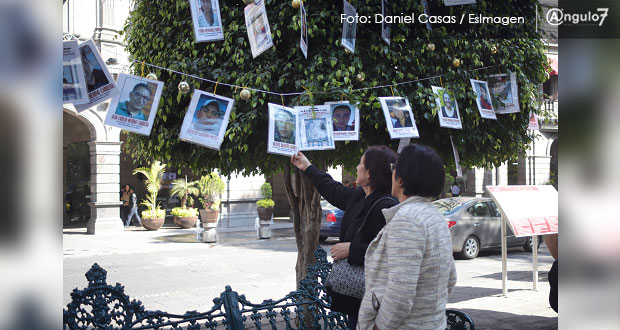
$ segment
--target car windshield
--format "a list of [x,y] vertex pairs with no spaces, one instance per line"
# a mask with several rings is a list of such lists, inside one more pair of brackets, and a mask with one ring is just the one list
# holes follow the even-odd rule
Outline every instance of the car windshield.
[[453,212],[458,207],[463,204],[455,200],[445,199],[441,199],[443,200],[438,200],[433,202],[433,203],[441,212],[445,214]]
[[336,209],[335,207],[325,200],[321,200],[320,204],[322,209],[327,210],[332,209]]

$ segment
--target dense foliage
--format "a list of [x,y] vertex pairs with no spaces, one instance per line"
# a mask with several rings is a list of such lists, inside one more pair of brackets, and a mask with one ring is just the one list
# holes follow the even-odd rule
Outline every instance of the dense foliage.
[[[345,99],[359,103],[362,119],[359,142],[338,142],[336,151],[315,151],[306,153],[312,162],[323,164],[342,164],[351,169],[356,165],[363,150],[372,144],[386,144],[396,149],[398,142],[390,140],[377,97],[393,95],[390,88],[371,89],[349,93],[354,89],[392,84],[442,75],[441,83],[437,78],[395,86],[393,93],[409,98],[420,134],[419,141],[437,148],[447,165],[453,162],[449,136],[453,136],[459,150],[463,166],[485,166],[513,159],[523,152],[530,138],[526,129],[530,110],[534,110],[539,86],[546,78],[544,49],[535,25],[537,1],[479,1],[478,5],[445,7],[437,1],[430,1],[433,15],[460,15],[464,13],[479,13],[485,16],[526,16],[526,24],[501,25],[487,24],[464,26],[456,24],[435,27],[429,32],[423,24],[392,24],[392,43],[388,47],[381,39],[381,24],[358,24],[356,52],[350,55],[340,44],[342,1],[307,1],[309,48],[307,61],[299,49],[300,25],[299,10],[292,7],[290,1],[265,0],[274,46],[255,59],[252,58],[244,21],[243,1],[219,0],[226,40],[206,43],[195,43],[188,0],[134,0],[134,7],[124,29],[127,48],[133,59],[220,82],[281,93],[303,92],[306,87],[312,94],[284,97],[286,106],[318,104]],[[180,141],[178,135],[192,94],[179,94],[177,84],[185,79],[192,87],[212,92],[215,84],[152,68],[165,85],[157,116],[150,136],[130,135],[125,146],[138,162],[159,159],[176,168],[189,167],[197,173],[205,173],[217,167],[225,175],[234,171],[270,174],[280,170],[289,162],[287,157],[267,154],[267,102],[282,103],[280,96],[254,92],[248,101],[239,100],[239,90],[219,85],[216,93],[236,100],[221,150],[217,151]],[[497,121],[481,119],[469,79],[474,77],[485,81],[489,75],[508,71],[517,71],[521,114],[499,115]],[[440,129],[430,84],[450,88],[456,96],[463,123],[463,130]],[[381,13],[381,1],[352,0],[360,16]],[[423,13],[421,1],[391,1],[394,13]],[[455,57],[463,63],[457,68],[450,66]],[[437,46],[433,52],[425,48],[429,42]],[[359,72],[366,76],[361,82],[355,78]],[[469,70],[486,66],[493,67],[473,72]]]

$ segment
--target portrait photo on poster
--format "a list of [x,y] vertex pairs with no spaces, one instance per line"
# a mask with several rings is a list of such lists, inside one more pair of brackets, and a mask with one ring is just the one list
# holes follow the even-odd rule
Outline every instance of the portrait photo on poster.
[[342,45],[351,52],[355,54],[356,31],[357,25],[357,21],[355,18],[357,14],[356,10],[350,3],[345,0],[343,0],[344,12],[345,18],[343,21],[343,29],[341,41]]
[[490,94],[487,82],[485,81],[470,79],[471,84],[474,91],[476,95],[476,103],[482,118],[489,119],[497,119],[493,108]]
[[489,78],[489,88],[493,97],[492,101],[494,108],[496,114],[519,113],[520,109],[518,95],[518,86],[515,72],[510,72],[506,74],[491,75]]
[[271,34],[266,12],[264,1],[261,0],[246,6],[244,10],[246,27],[253,57],[255,58],[271,47],[273,46]]
[[303,1],[300,1],[300,8],[301,26],[300,47],[301,50],[304,55],[304,56],[307,60],[308,45],[307,26],[307,17],[305,8],[303,4]]
[[334,141],[355,141],[359,140],[359,125],[355,124],[359,122],[359,109],[355,104],[351,104],[347,101],[343,101],[341,102],[326,102],[325,105],[328,105],[330,109],[332,128],[334,137]]
[[104,124],[140,134],[149,135],[156,115],[157,109],[164,83],[160,81],[147,79],[132,75],[121,73],[118,78],[118,87],[120,91],[111,101]]
[[81,104],[89,102],[88,91],[85,79],[81,56],[78,46],[77,40],[73,40],[69,41],[63,41],[63,104]]
[[86,84],[88,92],[89,102],[74,106],[78,112],[85,110],[102,102],[118,94],[118,90],[113,77],[110,73],[97,48],[91,39],[78,45],[79,47]]
[[277,154],[290,156],[296,154],[298,150],[297,135],[297,116],[296,109],[287,107],[280,105],[268,103],[269,116],[268,135],[268,148],[267,152]]
[[379,97],[386,121],[386,125],[388,129],[391,139],[410,138],[418,138],[419,135],[411,107],[407,98],[405,97],[398,97]]
[[[381,23],[382,25],[382,38],[387,44],[389,46],[391,42],[391,35],[390,37],[391,29],[391,24],[386,22],[385,18]],[[391,7],[389,0],[382,0],[382,17],[390,17],[392,16],[392,12]]]
[[196,42],[203,42],[220,40],[224,39],[223,27],[220,13],[219,0],[189,0]]
[[234,100],[229,98],[199,90],[195,90],[193,94],[191,102],[185,115],[179,136],[181,140],[204,146],[211,149],[219,150],[223,141],[226,130],[228,125],[230,113],[234,104]]
[[330,150],[335,149],[335,145],[332,128],[331,119],[331,114],[329,105],[319,105],[315,106],[302,106],[294,107],[297,112],[297,127],[299,142],[299,150],[303,151],[310,150]]
[[447,89],[441,87],[435,86],[431,86],[435,99],[436,106],[437,112],[439,118],[440,126],[443,127],[457,129],[462,129],[462,125],[459,114],[458,105],[451,91]]

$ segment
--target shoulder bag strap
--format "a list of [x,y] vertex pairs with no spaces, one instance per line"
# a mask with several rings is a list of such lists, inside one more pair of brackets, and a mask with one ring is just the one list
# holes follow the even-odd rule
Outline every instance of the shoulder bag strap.
[[359,226],[355,236],[357,236],[367,221],[368,218],[371,213],[375,207],[378,203],[384,200],[392,200],[398,204],[398,203],[393,197],[389,196],[385,196],[378,199],[372,204],[363,221],[360,226]]

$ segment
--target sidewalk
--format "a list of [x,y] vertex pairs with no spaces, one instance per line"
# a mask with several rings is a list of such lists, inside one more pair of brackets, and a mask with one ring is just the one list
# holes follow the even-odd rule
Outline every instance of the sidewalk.
[[[272,226],[273,239],[257,239],[255,227],[249,227],[219,230],[220,236],[219,243],[195,243],[195,231],[191,229],[165,228],[152,232],[136,227],[115,235],[105,236],[85,235],[86,229],[65,229],[63,236],[64,274],[63,304],[68,304],[70,291],[75,287],[84,288],[87,284],[84,274],[95,261],[108,271],[107,283],[112,284],[118,282],[125,286],[126,293],[133,299],[141,300],[146,308],[151,310],[158,309],[176,313],[183,313],[188,310],[206,311],[212,306],[212,299],[218,296],[227,284],[240,294],[245,294],[250,301],[257,302],[270,298],[280,298],[296,288],[295,267],[297,251],[291,223],[277,222]],[[472,317],[478,329],[508,330],[535,329],[557,329],[557,314],[547,306],[549,287],[546,278],[552,259],[543,244],[539,252],[539,276],[538,291],[532,291],[531,255],[516,249],[509,250],[508,271],[508,296],[503,298],[501,288],[501,255],[500,251],[482,252],[478,258],[471,260],[456,260],[458,281],[455,290],[450,294],[448,308],[464,311]],[[327,250],[337,242],[329,239],[322,247]]]

